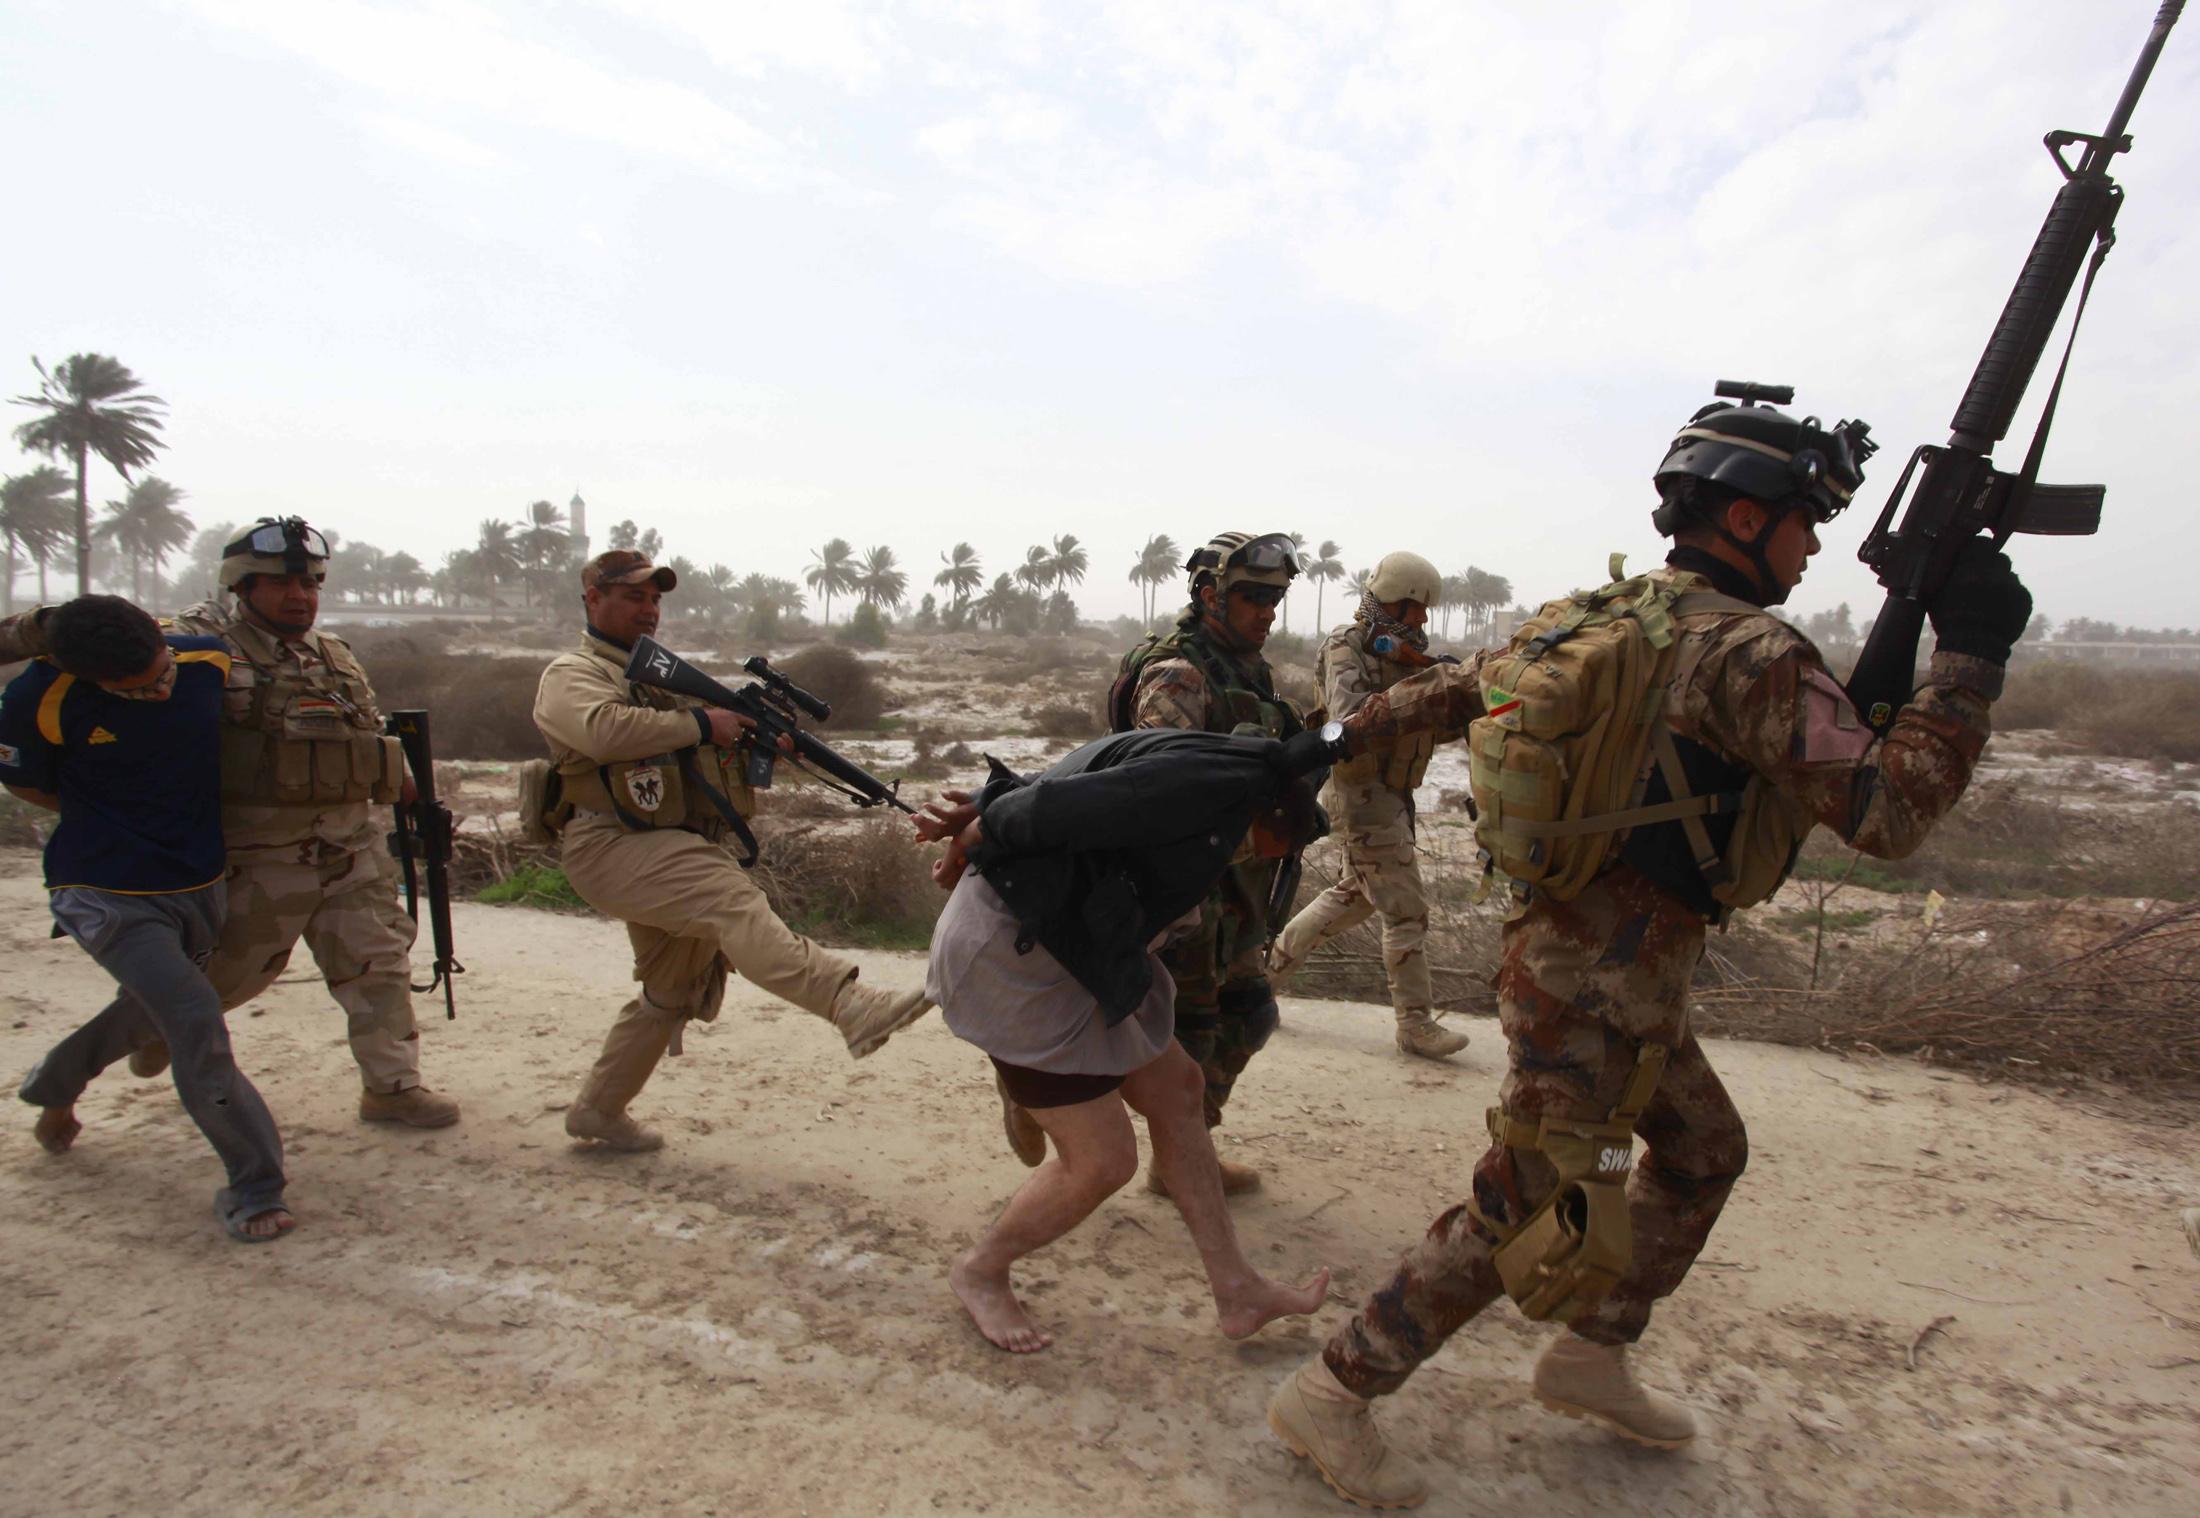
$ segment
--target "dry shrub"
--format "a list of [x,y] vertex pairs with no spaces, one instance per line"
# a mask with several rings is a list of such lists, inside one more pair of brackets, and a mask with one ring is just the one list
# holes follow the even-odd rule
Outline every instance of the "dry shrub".
[[425,654],[446,654],[462,644],[488,636],[483,625],[457,619],[434,618],[380,626],[345,624],[328,628],[347,643],[373,674],[376,661],[389,656]]
[[383,711],[422,707],[429,711],[437,758],[451,759],[514,760],[544,756],[547,747],[533,721],[533,704],[545,662],[531,657],[499,657],[429,653],[400,654],[392,650],[373,660],[362,659]]
[[839,730],[876,728],[888,705],[888,694],[878,678],[875,668],[846,646],[818,642],[796,652],[775,665],[795,683],[826,701],[834,711],[829,725]]
[[2200,1089],[2200,905],[2182,903],[2133,914],[2096,906],[2058,904],[2024,914],[2006,905],[1920,924],[1905,940],[1849,961],[1836,982],[1819,988],[1744,981],[1697,991],[1699,1031],[1785,1043],[1861,1048],[2059,1082],[2077,1078],[2114,1081],[2134,1088]]
[[1086,739],[1098,736],[1106,730],[1106,725],[1098,709],[1099,701],[1083,704],[1057,703],[1036,709],[1029,714],[1029,730],[1031,735],[1040,737]]
[[781,917],[801,931],[830,940],[878,947],[923,948],[947,898],[929,878],[933,850],[915,845],[906,819],[897,812],[822,826],[776,828],[765,834],[754,876]]
[[1019,684],[1050,674],[1073,672],[1113,675],[1119,660],[1119,655],[1061,638],[1041,638],[994,648],[982,647],[977,652],[1003,661],[1003,667],[992,678],[1000,684]]
[[2010,671],[2004,696],[1994,704],[1992,719],[1996,729],[2049,729],[2091,751],[2121,757],[2200,763],[2200,668],[2133,666],[2048,658],[2021,661]]

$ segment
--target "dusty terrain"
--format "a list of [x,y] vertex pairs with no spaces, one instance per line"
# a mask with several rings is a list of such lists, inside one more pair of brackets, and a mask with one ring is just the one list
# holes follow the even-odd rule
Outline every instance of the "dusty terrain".
[[[286,1127],[299,1232],[267,1249],[223,1242],[209,1213],[215,1165],[166,1087],[112,1072],[82,1107],[87,1133],[62,1159],[34,1147],[25,1108],[0,1137],[0,1348],[10,1369],[0,1421],[1,1512],[915,1513],[1348,1511],[1263,1430],[1263,1399],[1460,1188],[1501,1058],[1490,1024],[1455,1068],[1405,1063],[1389,1050],[1382,1010],[1290,1000],[1284,1030],[1241,1087],[1224,1145],[1272,1177],[1236,1214],[1254,1255],[1282,1272],[1334,1264],[1339,1298],[1320,1316],[1233,1347],[1216,1335],[1191,1250],[1166,1202],[1128,1192],[1021,1277],[1055,1349],[1015,1360],[983,1344],[945,1294],[941,1267],[1024,1174],[1004,1150],[982,1061],[932,1019],[855,1065],[821,1026],[736,984],[720,1024],[697,1032],[644,1099],[672,1144],[638,1160],[575,1152],[558,1113],[627,983],[623,934],[595,920],[465,905],[461,1020],[428,1024],[427,1070],[468,1105],[462,1126],[429,1136],[359,1126],[339,1013],[297,971],[234,1026],[240,1052]],[[1467,1329],[1383,1413],[1390,1431],[1434,1476],[1433,1513],[2192,1513],[2200,1479],[2200,1276],[2173,1209],[2200,1203],[2200,1129],[2186,1116],[2074,1104],[1915,1066],[1743,1043],[1712,1050],[1753,1125],[1753,1162],[1702,1265],[1654,1326],[1642,1363],[1701,1412],[1704,1437],[1677,1456],[1638,1451],[1535,1408],[1521,1375],[1544,1333],[1501,1307]],[[30,854],[0,854],[0,1068],[18,1072],[102,994],[101,978],[71,944],[50,941]],[[869,974],[914,983],[915,956],[873,954]]]

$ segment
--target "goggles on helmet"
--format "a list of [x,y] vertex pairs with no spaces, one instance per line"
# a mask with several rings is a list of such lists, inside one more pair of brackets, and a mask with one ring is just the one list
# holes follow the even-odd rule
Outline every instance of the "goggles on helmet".
[[297,557],[326,559],[331,556],[324,535],[306,524],[302,518],[293,517],[279,520],[265,519],[224,549],[224,557],[248,553],[266,557]]
[[1294,575],[1304,573],[1304,562],[1296,546],[1287,535],[1272,533],[1253,538],[1226,558],[1220,567],[1224,569],[1240,566],[1259,571],[1287,570]]

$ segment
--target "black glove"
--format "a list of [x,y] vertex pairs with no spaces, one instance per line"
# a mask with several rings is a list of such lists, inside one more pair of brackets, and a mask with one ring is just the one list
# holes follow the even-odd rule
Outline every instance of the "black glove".
[[1317,732],[1303,731],[1280,742],[1275,753],[1274,768],[1282,774],[1295,778],[1310,775],[1331,765],[1338,756],[1334,747],[1323,740]]
[[1927,609],[1940,651],[1969,655],[2005,666],[2031,615],[2032,597],[2017,576],[2006,554],[1995,549],[1988,539],[1976,538],[1966,543],[1946,583]]

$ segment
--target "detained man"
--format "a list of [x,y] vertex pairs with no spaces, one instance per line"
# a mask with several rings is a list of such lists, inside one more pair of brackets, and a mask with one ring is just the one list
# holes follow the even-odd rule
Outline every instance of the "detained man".
[[932,939],[927,988],[952,1032],[988,1053],[1004,1092],[1053,1140],[1055,1154],[1035,1170],[974,1248],[951,1266],[949,1284],[986,1339],[1014,1353],[1038,1352],[1052,1343],[1015,1298],[1009,1273],[1014,1262],[1064,1235],[1137,1174],[1138,1152],[1130,1112],[1147,1119],[1156,1169],[1202,1256],[1223,1334],[1241,1340],[1278,1317],[1310,1313],[1325,1297],[1327,1269],[1294,1288],[1260,1275],[1245,1258],[1224,1205],[1221,1175],[1203,1111],[1201,1067],[1173,1040],[1175,987],[1157,952],[1173,932],[1196,926],[1200,906],[1228,867],[1256,853],[1280,858],[1318,837],[1325,823],[1313,799],[1331,748],[1312,733],[1285,740],[1147,728],[1090,742],[1028,782],[997,764],[980,794],[950,791],[919,814],[919,837],[948,843],[933,878],[952,894]]
[[54,922],[119,983],[119,999],[49,1053],[21,1084],[21,1099],[41,1109],[34,1135],[51,1154],[65,1153],[82,1131],[73,1106],[81,1085],[69,1072],[102,1066],[136,1048],[148,1023],[167,1046],[180,1101],[221,1159],[228,1176],[214,1203],[226,1232],[240,1242],[267,1242],[290,1230],[279,1134],[263,1099],[235,1064],[219,996],[203,972],[224,921],[226,854],[220,819],[218,739],[229,656],[219,639],[168,636],[148,614],[119,597],[86,595],[52,610],[46,623],[47,656],[30,664],[0,695],[0,782],[21,799],[59,813],[42,861]]

